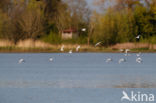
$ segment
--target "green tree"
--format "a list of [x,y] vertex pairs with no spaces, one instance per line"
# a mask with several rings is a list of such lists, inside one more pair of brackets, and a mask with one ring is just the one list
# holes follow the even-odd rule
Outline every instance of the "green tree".
[[149,12],[145,7],[141,6],[137,6],[134,12],[134,16],[136,23],[135,25],[137,26],[138,30],[137,29],[138,33],[136,34],[141,35],[145,38],[147,38],[153,34],[155,28],[153,28],[153,22],[151,22],[152,18],[153,18]]

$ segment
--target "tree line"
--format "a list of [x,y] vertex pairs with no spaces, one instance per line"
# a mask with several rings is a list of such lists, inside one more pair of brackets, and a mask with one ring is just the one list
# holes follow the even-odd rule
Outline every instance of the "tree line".
[[0,0],[0,38],[7,39],[12,41],[16,44],[19,40],[29,39],[30,38],[34,40],[39,39],[43,37],[49,39],[49,37],[47,36],[53,37],[49,40],[52,41],[58,42],[57,39],[60,35],[63,29],[74,28],[78,30],[82,27],[87,27],[87,25],[89,17],[89,8],[87,7],[87,3],[83,0],[68,0],[64,1],[60,0]]
[[[136,36],[140,35],[142,41],[151,42],[151,41],[156,42],[156,0],[95,0],[93,4],[99,8],[92,11],[85,0],[0,0],[0,39],[7,39],[14,42],[16,44],[19,40],[30,39],[36,40],[39,39],[54,44],[59,44],[67,41],[71,43],[75,43],[94,44],[97,42],[101,41],[103,45],[107,46],[112,45],[117,43],[130,42],[136,42]],[[61,38],[61,32],[65,29],[69,28],[73,28],[77,30],[79,34],[79,38],[63,41]],[[82,31],[82,28],[86,28],[85,32]]]
[[[95,13],[94,19],[92,23],[92,25],[95,25],[95,30],[93,34],[92,34],[94,42],[101,41],[103,41],[103,44],[106,45],[111,45],[116,43],[131,42],[136,42],[137,40],[136,38],[139,34],[141,42],[142,41],[148,42],[152,42],[156,43],[156,37],[155,39],[156,33],[156,1],[154,0],[100,0],[95,3],[95,4],[99,6],[101,6],[102,11],[101,12],[103,13]],[[107,8],[106,9],[105,5],[110,5],[110,2],[111,4],[112,5]],[[113,1],[113,5],[112,3]]]

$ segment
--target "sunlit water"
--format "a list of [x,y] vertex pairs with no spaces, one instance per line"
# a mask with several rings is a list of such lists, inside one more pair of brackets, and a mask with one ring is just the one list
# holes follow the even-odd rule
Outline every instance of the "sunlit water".
[[[125,56],[121,53],[117,54],[107,53],[79,53],[67,54],[51,53],[47,54],[42,53],[40,54],[0,54],[0,103],[109,103],[121,103],[122,91],[125,90],[129,93],[131,90],[135,91],[150,92],[156,94],[156,89],[151,89],[156,87],[156,54],[152,53],[142,54],[141,57],[143,60],[143,64],[136,63],[136,54],[131,54],[131,56]],[[126,62],[119,64],[118,61],[121,58],[125,58]],[[114,61],[107,63],[105,62],[107,58],[112,58]],[[25,61],[25,63],[18,64],[18,62],[22,57]],[[53,62],[48,61],[52,56]],[[127,88],[139,88],[137,89],[125,89]],[[130,103],[125,101],[124,103]]]

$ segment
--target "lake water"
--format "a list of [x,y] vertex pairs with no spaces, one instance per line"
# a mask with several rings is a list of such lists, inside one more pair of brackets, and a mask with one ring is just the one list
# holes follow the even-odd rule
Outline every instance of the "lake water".
[[[130,56],[126,56],[122,53],[75,53],[71,54],[61,53],[54,53],[22,54],[18,53],[16,54],[12,54],[2,53],[0,56],[0,103],[121,103],[122,91],[126,91],[128,94],[132,91],[144,93],[152,93],[156,95],[156,53],[145,53],[140,56],[144,61],[140,64],[136,62],[136,54],[130,54]],[[121,58],[125,58],[126,62],[118,64],[118,60]],[[112,58],[114,61],[107,63],[105,62],[107,58]],[[22,57],[26,62],[19,64],[18,62]],[[48,61],[52,56],[53,62]],[[131,103],[130,101],[124,101],[124,103]]]

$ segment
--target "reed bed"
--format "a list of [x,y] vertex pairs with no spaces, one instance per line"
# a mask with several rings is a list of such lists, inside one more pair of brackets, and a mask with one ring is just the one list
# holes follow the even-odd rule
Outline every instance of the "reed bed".
[[[13,42],[6,40],[0,40],[0,52],[61,52],[60,49],[62,46],[63,44],[64,46],[64,52],[68,52],[69,50],[73,50],[73,52],[76,52],[76,47],[80,44],[66,44],[68,43],[60,44],[55,44],[55,45],[43,42],[44,41],[37,40],[35,41],[31,39],[26,39],[28,40],[23,40],[16,43],[16,46]],[[119,49],[129,49],[133,50],[130,52],[140,51],[145,52],[155,52],[156,50],[156,44],[150,44],[150,45],[147,43],[121,43],[123,44],[118,44],[108,47],[96,47],[93,45],[80,45],[81,47],[80,52],[119,52]]]

